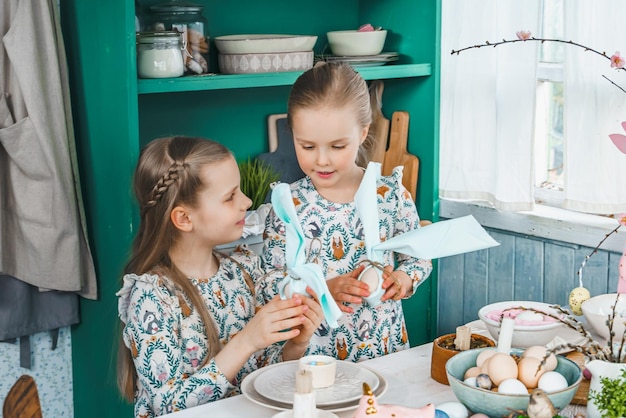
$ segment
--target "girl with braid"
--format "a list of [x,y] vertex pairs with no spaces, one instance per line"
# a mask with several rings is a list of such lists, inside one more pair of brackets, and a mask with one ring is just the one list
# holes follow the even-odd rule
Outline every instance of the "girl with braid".
[[237,164],[231,152],[221,144],[201,138],[183,137],[168,137],[154,140],[142,150],[134,176],[134,189],[140,210],[140,223],[118,297],[122,332],[118,357],[118,384],[123,395],[135,403],[135,416],[156,416],[206,403],[239,393],[239,384],[246,375],[267,364],[301,358],[314,331],[321,323],[323,314],[313,290],[307,289],[313,298],[296,295],[286,301],[276,297],[265,304],[252,279],[262,275],[258,257],[252,252],[234,253],[231,257],[215,253],[214,247],[241,238],[246,211],[252,202],[240,190],[240,176]]

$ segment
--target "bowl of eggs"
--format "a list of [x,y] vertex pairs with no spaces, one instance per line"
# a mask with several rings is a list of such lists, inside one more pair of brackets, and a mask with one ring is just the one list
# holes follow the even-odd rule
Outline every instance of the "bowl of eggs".
[[[497,340],[500,333],[500,326],[502,317],[515,319],[511,344],[512,347],[525,348],[536,345],[545,345],[553,340],[559,330],[565,329],[565,325],[554,318],[544,314],[561,315],[558,311],[550,307],[550,304],[532,301],[504,301],[486,305],[481,308],[478,313],[479,318],[484,322],[487,329],[493,338]],[[525,309],[533,309],[540,312],[531,311]]]
[[[480,413],[493,417],[508,416],[513,410],[525,411],[528,405],[531,391],[538,389],[543,390],[556,408],[562,409],[571,402],[582,380],[582,370],[575,362],[559,355],[550,354],[546,359],[546,348],[542,346],[532,346],[525,349],[513,348],[510,353],[500,352],[495,348],[483,348],[464,351],[451,358],[446,365],[446,371],[451,389],[459,401],[474,413]],[[545,357],[545,364],[541,364]]]

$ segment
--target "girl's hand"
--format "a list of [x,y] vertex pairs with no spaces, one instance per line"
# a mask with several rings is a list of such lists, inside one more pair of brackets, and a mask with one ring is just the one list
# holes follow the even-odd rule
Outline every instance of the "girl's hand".
[[407,296],[412,293],[412,279],[403,271],[398,270],[394,271],[392,266],[384,266],[383,273],[383,280],[382,288],[386,290],[381,299],[382,302],[386,301],[390,299],[399,300]]
[[347,303],[360,304],[363,302],[361,298],[370,296],[369,286],[357,279],[359,275],[363,270],[365,266],[360,264],[355,270],[350,273],[338,276],[332,279],[327,280],[327,285],[331,294],[337,303],[341,311],[347,313],[353,313],[353,309],[346,305]]
[[258,310],[242,331],[238,333],[236,338],[244,338],[246,344],[253,348],[250,354],[277,342],[291,339],[298,336],[301,333],[300,326],[308,320],[306,314],[310,307],[303,302],[304,297],[298,296],[282,301],[278,295],[269,302]]
[[277,342],[291,339],[300,335],[302,325],[309,320],[306,315],[309,307],[300,296],[282,301],[278,295],[268,303],[259,309],[242,330],[233,336],[230,340],[214,358],[216,364],[231,383],[239,371],[252,354]]
[[305,352],[308,347],[310,340],[316,329],[318,329],[324,319],[324,314],[317,295],[311,287],[307,286],[306,291],[312,297],[308,297],[296,294],[292,298],[300,298],[303,304],[309,308],[304,315],[306,319],[302,324],[298,326],[300,333],[288,341],[285,345],[283,351],[283,360],[299,359]]
[[298,335],[290,340],[295,344],[304,344],[308,346],[309,341],[315,330],[319,328],[324,319],[324,315],[318,296],[311,287],[307,286],[306,291],[311,297],[302,296],[297,294],[293,296],[296,297],[301,298],[303,304],[305,304],[309,309],[304,314],[306,320],[298,327],[301,331],[299,335]]

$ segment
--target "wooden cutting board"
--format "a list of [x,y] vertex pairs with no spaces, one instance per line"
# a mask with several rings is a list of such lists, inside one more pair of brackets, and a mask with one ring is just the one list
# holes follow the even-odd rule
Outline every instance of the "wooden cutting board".
[[409,120],[409,114],[405,111],[396,111],[392,114],[388,148],[385,153],[382,168],[382,175],[390,175],[394,167],[404,165],[403,176],[403,184],[410,193],[415,200],[418,177],[419,160],[417,156],[408,153],[407,148]]
[[292,134],[287,122],[287,114],[275,114],[268,117],[268,144],[269,152],[260,154],[257,158],[271,165],[279,175],[279,180],[282,182],[290,183],[304,177],[304,173],[300,169],[295,153]]

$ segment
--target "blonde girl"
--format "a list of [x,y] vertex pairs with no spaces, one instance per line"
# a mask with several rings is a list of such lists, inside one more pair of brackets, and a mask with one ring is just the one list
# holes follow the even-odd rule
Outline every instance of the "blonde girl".
[[[292,129],[297,160],[306,177],[290,185],[298,216],[306,237],[306,260],[319,264],[325,273],[329,289],[344,313],[337,328],[330,328],[325,321],[316,331],[307,350],[309,354],[321,353],[352,361],[358,361],[409,348],[409,343],[400,299],[411,296],[419,284],[428,277],[432,269],[431,260],[421,260],[390,252],[385,255],[384,294],[380,305],[370,306],[362,300],[371,294],[367,285],[356,279],[367,260],[362,226],[353,199],[365,172],[357,162],[362,160],[361,150],[366,142],[372,117],[372,107],[366,82],[350,65],[341,63],[328,63],[314,67],[301,75],[292,88],[288,102],[288,120]],[[419,227],[419,219],[413,199],[402,185],[402,167],[396,167],[391,176],[382,177],[377,184],[378,211],[381,241]],[[284,268],[285,233],[283,224],[272,212],[266,222],[264,260],[266,269],[280,271]],[[275,274],[264,281],[264,287],[276,290],[281,274]]]
[[238,393],[241,380],[249,373],[267,364],[298,358],[304,353],[311,335],[322,321],[321,309],[315,299],[296,296],[288,300],[273,299],[263,306],[252,279],[261,275],[258,257],[249,252],[223,256],[214,252],[214,246],[241,238],[246,211],[252,202],[240,191],[238,166],[230,151],[221,144],[201,138],[183,137],[168,137],[151,141],[141,153],[134,177],[134,189],[140,210],[140,223],[123,279],[123,285],[119,293],[119,314],[123,328],[118,360],[118,384],[123,394],[135,403],[135,416],[156,416],[209,402]]

